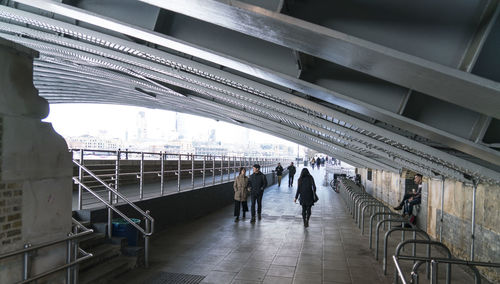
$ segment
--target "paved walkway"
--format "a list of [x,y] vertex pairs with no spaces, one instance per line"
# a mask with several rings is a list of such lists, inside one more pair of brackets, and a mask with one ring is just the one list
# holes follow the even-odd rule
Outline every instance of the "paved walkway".
[[[165,282],[174,277],[197,277],[205,283],[356,283],[392,283],[394,268],[389,258],[388,276],[383,276],[382,263],[375,260],[373,251],[368,248],[368,233],[362,236],[352,217],[348,212],[340,195],[332,191],[324,182],[325,169],[312,171],[318,189],[319,203],[313,206],[310,227],[303,228],[300,205],[292,203],[297,186],[289,188],[286,182],[288,177],[284,176],[282,186],[273,185],[266,190],[263,200],[263,219],[252,225],[249,219],[234,223],[233,206],[228,206],[193,222],[156,234],[152,243],[149,269],[139,268],[120,277],[115,283],[187,283],[185,282]],[[390,252],[394,251],[395,244],[401,240],[396,237],[391,240]],[[469,278],[462,277],[462,272],[457,283],[471,283]],[[412,263],[403,264],[405,271],[410,271]],[[421,273],[421,280],[425,280],[423,267]],[[444,278],[444,267],[439,271]]]

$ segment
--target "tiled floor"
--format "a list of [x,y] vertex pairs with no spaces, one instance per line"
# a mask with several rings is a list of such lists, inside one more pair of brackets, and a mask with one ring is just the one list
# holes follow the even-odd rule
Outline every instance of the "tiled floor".
[[381,263],[375,260],[373,251],[368,248],[367,234],[361,236],[360,231],[347,211],[341,197],[323,184],[325,171],[321,169],[312,171],[318,187],[319,203],[313,206],[310,227],[304,229],[301,217],[301,207],[293,202],[296,187],[288,188],[285,181],[281,187],[272,186],[266,190],[263,201],[263,219],[254,224],[250,223],[248,219],[235,223],[232,214],[233,207],[229,206],[193,222],[158,233],[152,243],[150,265],[149,269],[137,269],[117,279],[116,283],[147,283],[160,271],[205,276],[203,283],[358,283],[393,283],[393,265],[389,267],[387,277],[382,274]]

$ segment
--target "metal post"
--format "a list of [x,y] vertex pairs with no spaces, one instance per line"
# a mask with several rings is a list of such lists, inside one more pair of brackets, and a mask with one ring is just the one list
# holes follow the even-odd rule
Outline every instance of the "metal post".
[[220,182],[223,183],[223,166],[224,156],[222,154],[221,158],[220,169],[221,176],[220,177]]
[[192,189],[194,189],[194,155],[192,152],[191,157],[191,181]]
[[144,175],[144,152],[141,152],[140,169],[140,176],[139,193],[139,199],[142,200],[143,198],[143,193]]
[[474,261],[475,237],[475,218],[476,198],[476,194],[478,183],[479,183],[478,180],[474,179],[473,182],[472,210],[471,239],[471,248],[470,261]]
[[[75,283],[74,284],[78,283],[78,276],[79,268],[79,264],[77,264],[72,267],[72,279],[71,283]],[[74,239],[73,242],[73,261],[76,261],[78,257],[79,249],[79,244],[78,239]],[[74,226],[74,228],[73,233],[76,234],[78,233],[78,226]]]
[[237,158],[236,156],[233,156],[233,174],[235,179],[237,176],[237,168],[236,164]]
[[430,283],[433,284],[437,284],[438,282],[438,262],[434,261],[436,260],[431,260],[431,276]]
[[[115,190],[118,191],[119,187],[120,166],[121,152],[121,151],[119,148],[116,153],[115,170]],[[118,197],[116,194],[115,199],[115,203],[118,203]]]
[[[67,247],[66,264],[72,263],[71,262],[72,257],[72,240],[67,240],[66,243],[67,243]],[[68,266],[66,269],[66,283],[69,284],[71,280],[71,266]],[[68,233],[68,237],[72,235],[72,233]]]
[[[145,236],[145,241],[144,256],[145,268],[148,268],[149,266],[149,240],[150,236],[146,235]],[[145,231],[148,233],[152,232],[151,231],[151,221],[146,217],[144,218],[145,222]],[[150,211],[148,210],[145,211],[146,215],[150,216]]]
[[181,154],[178,154],[178,159],[177,176],[177,187],[179,193],[181,190],[180,182],[181,178]]
[[442,242],[443,224],[444,226],[443,220],[444,222],[444,198],[445,182],[445,178],[446,177],[442,176],[442,182],[441,199],[441,208],[440,225],[440,231],[439,238],[440,242]]
[[[82,187],[80,183],[78,186],[78,206],[79,210],[82,210]],[[82,149],[80,149],[80,163],[83,167],[84,163],[84,150]],[[83,184],[83,178],[84,172],[82,168],[80,166],[79,169],[79,179]]]
[[[119,189],[120,166],[121,151],[122,150],[118,149],[116,154],[115,171],[115,190],[118,191]],[[108,238],[112,238],[112,225],[113,211],[109,206],[107,210],[108,211],[107,230],[107,234]],[[112,206],[113,202],[114,198],[114,203],[118,203],[118,197],[119,196],[115,195],[113,199],[113,193],[110,190],[108,193],[108,201]]]
[[163,152],[160,152],[161,169],[160,178],[160,191],[162,197],[164,194],[164,158],[165,156]]
[[231,158],[232,157],[228,156],[228,160],[227,167],[228,178],[227,181],[229,182],[231,178]]
[[211,156],[212,158],[212,177],[213,183],[212,183],[214,186],[215,182],[215,156]]
[[205,187],[206,182],[205,178],[206,180],[206,155],[204,155],[203,158],[203,169],[202,174],[203,178],[202,176],[203,187]]
[[[23,271],[22,280],[26,280],[29,278],[31,262],[30,261],[30,252],[25,252],[23,255]],[[25,250],[26,249],[32,246],[30,245],[32,244],[28,243],[24,245]]]

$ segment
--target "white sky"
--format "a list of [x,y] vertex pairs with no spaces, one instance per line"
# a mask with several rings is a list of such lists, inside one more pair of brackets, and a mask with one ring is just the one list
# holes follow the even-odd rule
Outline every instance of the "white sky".
[[[148,137],[154,137],[156,132],[175,129],[175,112],[128,106],[118,105],[90,104],[50,104],[50,114],[44,121],[51,122],[55,130],[64,137],[84,135],[84,134],[97,135],[100,130],[106,130],[108,137],[119,138],[123,139],[125,131],[129,128],[129,136],[137,127],[137,119],[139,111],[144,111],[146,119],[148,132]],[[210,129],[216,129],[216,139],[225,143],[230,143],[241,142],[242,137],[245,137],[246,129],[239,126],[206,118],[179,113],[182,122],[181,127],[187,129],[186,138],[207,135]],[[297,144],[263,133],[258,132],[253,130],[249,130],[249,141],[259,143],[277,143],[297,147]]]

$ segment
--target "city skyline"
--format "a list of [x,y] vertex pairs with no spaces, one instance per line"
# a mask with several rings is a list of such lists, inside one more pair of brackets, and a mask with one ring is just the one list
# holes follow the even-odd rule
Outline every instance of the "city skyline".
[[128,144],[133,142],[137,143],[156,142],[165,144],[172,141],[183,140],[196,142],[221,143],[227,148],[246,147],[250,150],[255,150],[257,145],[266,144],[280,145],[292,149],[292,155],[297,155],[297,144],[263,133],[250,129],[224,122],[202,117],[162,110],[128,106],[89,104],[53,104],[49,115],[44,121],[51,122],[57,132],[67,139],[87,135],[105,139],[118,139]]

